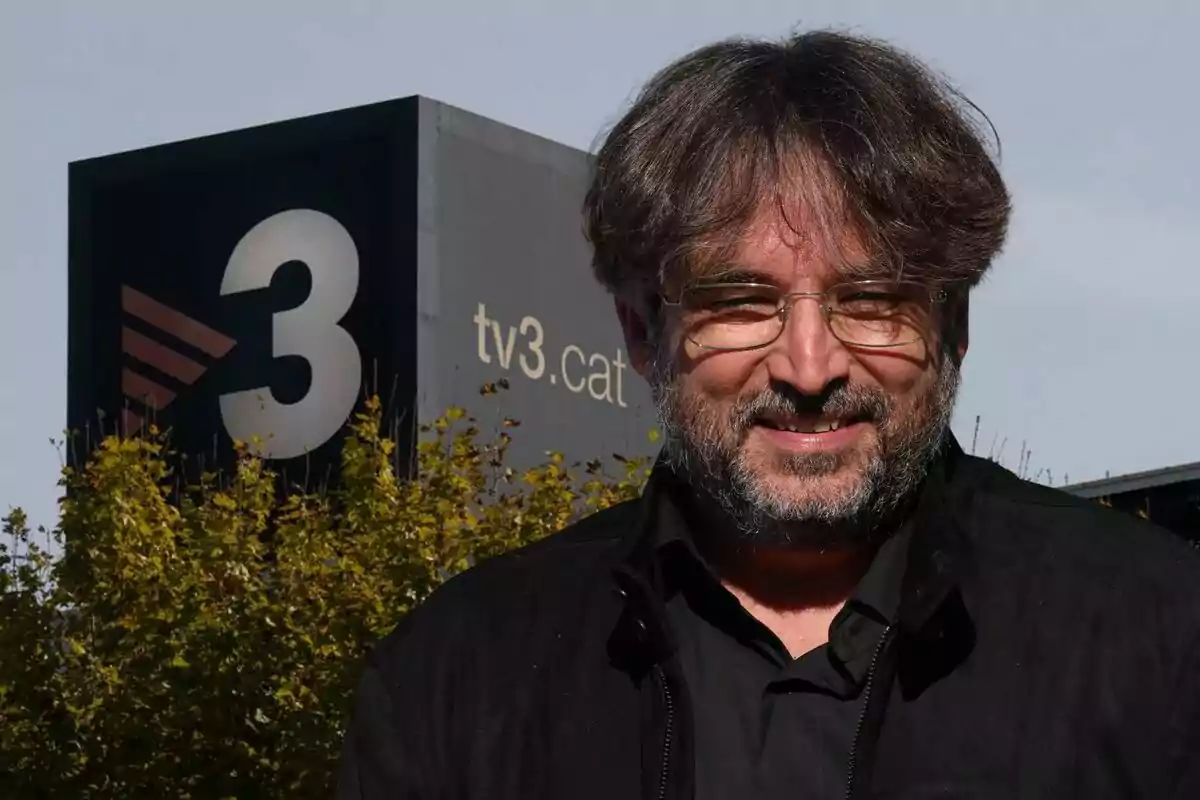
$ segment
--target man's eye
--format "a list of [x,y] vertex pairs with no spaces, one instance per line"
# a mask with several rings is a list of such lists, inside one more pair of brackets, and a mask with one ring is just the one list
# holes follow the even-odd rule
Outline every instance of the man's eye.
[[893,310],[901,306],[905,300],[897,294],[882,292],[863,292],[859,291],[844,297],[839,301],[840,306],[846,311],[879,312]]
[[721,308],[769,307],[773,309],[776,304],[776,298],[764,295],[741,295],[712,298],[710,307]]
[[710,314],[735,313],[773,314],[778,306],[779,298],[778,294],[773,292],[740,287],[735,289],[730,287],[697,287],[686,294],[684,301],[685,307],[691,311]]

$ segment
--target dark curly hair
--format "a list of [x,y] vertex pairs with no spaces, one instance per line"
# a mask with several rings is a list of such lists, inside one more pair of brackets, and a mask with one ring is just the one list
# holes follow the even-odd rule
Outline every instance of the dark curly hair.
[[1004,244],[1011,201],[983,131],[991,125],[977,107],[913,57],[881,41],[828,31],[802,33],[780,42],[734,39],[706,46],[671,64],[653,78],[607,136],[593,163],[594,175],[584,203],[585,233],[593,247],[595,276],[613,293],[660,292],[670,285],[719,268],[764,203],[772,203],[795,232],[832,241],[851,227],[870,255],[870,263],[854,269],[923,280],[946,287],[974,287]]

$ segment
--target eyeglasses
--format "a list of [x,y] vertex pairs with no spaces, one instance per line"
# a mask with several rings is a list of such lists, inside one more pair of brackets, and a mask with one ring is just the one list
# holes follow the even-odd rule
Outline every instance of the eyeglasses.
[[845,345],[862,348],[887,348],[904,346],[922,340],[929,327],[933,308],[947,299],[944,292],[916,282],[879,280],[843,282],[822,292],[789,293],[769,284],[745,283],[713,283],[692,285],[684,289],[676,301],[664,301],[664,305],[678,307],[686,338],[703,349],[722,351],[750,350],[768,346],[780,338],[795,301],[806,298],[817,299],[833,335]]

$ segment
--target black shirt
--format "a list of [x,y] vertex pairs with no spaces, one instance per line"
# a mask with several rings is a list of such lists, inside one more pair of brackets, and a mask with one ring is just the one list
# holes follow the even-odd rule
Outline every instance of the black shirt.
[[682,671],[694,710],[696,800],[728,800],[732,798],[836,798],[844,793],[850,752],[860,711],[862,689],[883,631],[896,615],[906,558],[907,530],[891,537],[880,548],[867,573],[831,625],[828,643],[793,660],[779,638],[750,614],[716,578],[679,524],[661,528],[658,554],[668,590],[667,611],[678,640]]

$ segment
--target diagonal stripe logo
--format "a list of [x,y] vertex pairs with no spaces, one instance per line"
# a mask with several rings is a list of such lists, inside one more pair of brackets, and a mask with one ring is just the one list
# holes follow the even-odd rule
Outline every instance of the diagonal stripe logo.
[[[223,358],[236,344],[234,339],[128,286],[122,286],[122,309],[124,313],[140,320],[168,337],[169,345],[125,325],[122,329],[122,351],[134,364],[122,367],[122,392],[126,398],[141,407],[141,414],[127,405],[122,411],[122,425],[126,434],[141,429],[145,421],[145,415],[166,409],[176,399],[178,390],[193,384],[211,368],[171,346],[181,342],[206,355],[213,361]],[[159,379],[145,376],[145,366],[176,383],[175,389],[161,384]]]

